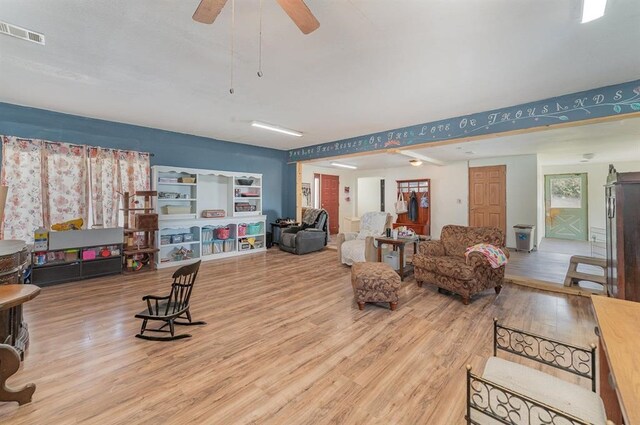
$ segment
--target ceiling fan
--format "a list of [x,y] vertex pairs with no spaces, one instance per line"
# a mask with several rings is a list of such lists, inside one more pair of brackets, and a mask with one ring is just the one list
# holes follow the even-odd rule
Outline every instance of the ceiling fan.
[[[314,31],[320,26],[319,22],[312,13],[303,0],[277,0],[279,4],[304,34],[308,34]],[[193,16],[194,21],[206,24],[212,24],[228,0],[201,0]]]

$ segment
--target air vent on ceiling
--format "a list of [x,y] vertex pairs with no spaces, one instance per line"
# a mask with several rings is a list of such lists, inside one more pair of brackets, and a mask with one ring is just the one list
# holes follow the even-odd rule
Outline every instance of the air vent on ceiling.
[[45,44],[45,38],[43,34],[37,33],[17,26],[0,21],[0,33],[8,35],[28,41],[34,42],[43,45]]

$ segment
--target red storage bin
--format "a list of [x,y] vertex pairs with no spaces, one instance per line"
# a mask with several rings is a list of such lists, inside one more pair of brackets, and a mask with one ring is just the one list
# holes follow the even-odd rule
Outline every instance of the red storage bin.
[[230,236],[230,228],[228,227],[219,227],[217,228],[216,229],[216,238],[218,239],[225,240],[229,238]]

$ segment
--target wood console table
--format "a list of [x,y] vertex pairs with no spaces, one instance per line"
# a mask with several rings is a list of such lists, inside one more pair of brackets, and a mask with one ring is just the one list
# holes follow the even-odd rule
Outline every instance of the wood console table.
[[7,326],[9,334],[7,336],[4,343],[0,343],[0,372],[0,401],[16,401],[21,405],[30,402],[35,389],[35,384],[29,384],[20,389],[16,390],[7,387],[5,383],[7,378],[17,372],[20,366],[21,358],[21,354],[14,346],[23,325],[22,321],[21,308],[22,304],[36,297],[40,293],[40,289],[37,285],[21,284],[7,284],[5,285],[0,285],[0,312],[7,313],[8,321]]
[[600,395],[603,400],[608,419],[617,424],[640,425],[640,303],[599,296],[592,296],[592,302],[598,326],[596,330],[600,340],[598,357],[599,361]]

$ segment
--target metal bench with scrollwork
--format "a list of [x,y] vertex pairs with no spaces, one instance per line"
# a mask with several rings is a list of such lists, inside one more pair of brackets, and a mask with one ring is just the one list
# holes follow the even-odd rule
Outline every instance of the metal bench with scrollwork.
[[[606,417],[603,402],[595,391],[596,380],[595,345],[585,348],[569,344],[531,333],[503,326],[494,318],[494,356],[488,359],[483,373],[480,377],[472,372],[471,366],[467,366],[467,386],[466,423],[475,425],[496,424],[538,425],[543,424],[563,425],[612,424]],[[497,357],[498,349],[573,374],[591,381],[591,390],[530,367]]]

